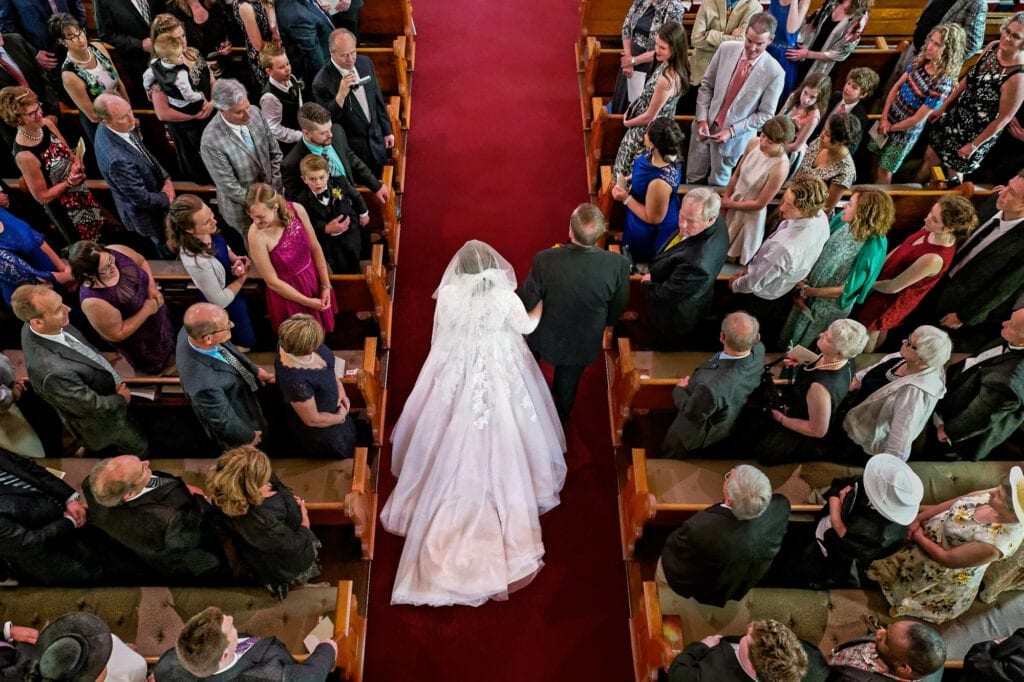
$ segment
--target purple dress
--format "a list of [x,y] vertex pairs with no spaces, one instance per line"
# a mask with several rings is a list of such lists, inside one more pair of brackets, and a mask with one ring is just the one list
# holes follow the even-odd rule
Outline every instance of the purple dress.
[[[317,272],[312,259],[309,240],[303,224],[289,202],[289,209],[293,210],[293,219],[285,228],[278,242],[269,253],[271,263],[278,277],[304,295],[314,298],[320,298],[320,284]],[[307,313],[318,319],[327,334],[335,328],[334,317],[338,310],[337,300],[332,296],[330,310],[315,310],[286,299],[267,287],[266,292],[268,311],[273,330],[276,332],[281,323],[295,313]]]
[[[162,305],[156,313],[148,317],[134,333],[122,341],[113,344],[138,373],[158,374],[165,366],[174,349],[174,334],[166,305]],[[141,308],[146,300],[150,281],[149,275],[127,256],[117,251],[111,251],[120,274],[119,281],[113,287],[97,288],[81,286],[79,296],[81,301],[91,298],[97,298],[107,302],[120,312],[123,319],[131,317]]]

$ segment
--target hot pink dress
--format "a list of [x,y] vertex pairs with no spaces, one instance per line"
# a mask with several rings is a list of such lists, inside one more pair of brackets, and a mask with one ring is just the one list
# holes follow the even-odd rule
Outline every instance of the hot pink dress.
[[[280,239],[269,253],[270,260],[279,278],[304,295],[314,298],[320,298],[320,282],[312,257],[308,237],[302,222],[297,215],[293,215],[292,221],[286,226]],[[326,333],[332,332],[335,325],[334,317],[338,310],[337,302],[332,294],[331,307],[327,310],[315,310],[286,299],[267,287],[266,294],[268,311],[272,326],[275,332],[281,323],[295,313],[307,313],[318,319]],[[288,207],[293,210],[290,201]]]

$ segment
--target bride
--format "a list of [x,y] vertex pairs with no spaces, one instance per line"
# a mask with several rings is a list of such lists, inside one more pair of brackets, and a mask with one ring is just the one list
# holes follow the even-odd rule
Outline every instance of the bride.
[[452,258],[438,288],[431,350],[392,434],[392,470],[399,480],[380,517],[388,531],[406,537],[392,596],[392,604],[443,605],[456,604],[479,605],[489,599],[506,599],[509,593],[528,584],[544,564],[539,515],[556,506],[566,473],[564,436],[548,388],[522,336],[538,326],[541,304],[528,313],[515,293],[517,281],[512,266],[489,245],[471,239]]

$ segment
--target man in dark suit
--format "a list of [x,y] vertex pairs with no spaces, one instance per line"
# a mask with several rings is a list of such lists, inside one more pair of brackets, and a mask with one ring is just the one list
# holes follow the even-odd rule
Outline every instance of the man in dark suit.
[[153,19],[164,10],[164,0],[93,0],[93,11],[97,30],[102,40],[114,46],[119,75],[124,80],[130,96],[136,105],[150,106],[142,86],[142,75],[151,59],[152,47],[150,36],[150,25]]
[[[319,72],[313,82],[313,97],[330,111],[333,120],[343,126],[353,150],[375,175],[380,175],[387,158],[387,150],[394,146],[395,140],[384,101],[371,60],[367,56],[357,55],[355,36],[346,29],[337,29],[331,33],[330,47],[331,59]],[[368,76],[370,81],[360,86],[358,80]]]
[[697,457],[704,450],[727,438],[750,395],[759,384],[764,365],[764,346],[759,341],[759,325],[755,318],[744,312],[734,312],[723,319],[720,336],[723,349],[694,371],[692,375],[681,379],[673,390],[673,400],[678,412],[666,435],[663,446],[663,456],[675,458]]
[[878,629],[873,637],[863,638],[844,643],[833,649],[830,661],[831,667],[830,682],[883,682],[894,679],[938,681],[942,679],[942,672],[946,657],[946,647],[942,637],[933,627],[911,620],[898,620],[885,627]]
[[36,60],[44,70],[51,70],[59,66],[66,51],[53,40],[49,33],[47,22],[56,13],[71,13],[82,27],[86,26],[85,10],[81,0],[53,0],[52,7],[50,2],[40,2],[36,0],[0,0],[0,31],[7,33],[19,33],[36,51]]
[[935,408],[925,445],[927,458],[936,457],[943,459],[981,460],[1013,434],[1024,421],[1024,309],[1018,309],[1004,322],[1001,337],[987,344],[975,354],[950,366],[946,373],[946,392]]
[[173,648],[163,654],[154,668],[154,677],[160,682],[196,682],[200,680],[215,679],[219,682],[227,680],[258,680],[268,682],[323,682],[334,666],[338,653],[337,643],[330,639],[322,639],[304,663],[298,663],[284,645],[274,637],[256,637],[239,634],[234,625],[233,617],[212,605],[197,614],[184,625]]
[[605,250],[595,245],[605,230],[605,221],[599,209],[592,204],[585,203],[576,208],[570,219],[569,244],[544,250],[536,254],[529,273],[519,293],[528,311],[543,300],[544,308],[539,325],[529,337],[529,345],[539,357],[554,366],[553,394],[557,411],[564,422],[569,417],[579,382],[586,367],[596,359],[600,350],[604,326],[615,324],[624,310],[629,296],[629,263],[623,256]]
[[731,600],[740,600],[767,571],[783,540],[790,513],[790,502],[781,494],[773,494],[768,478],[757,468],[744,464],[737,466],[727,474],[723,486],[723,500],[692,516],[666,540],[659,563],[659,575],[676,593],[703,603],[721,607]]
[[102,175],[109,185],[119,214],[125,227],[144,236],[152,242],[161,258],[170,258],[171,254],[164,244],[164,223],[170,203],[175,197],[172,181],[168,173],[153,154],[149,152],[136,132],[136,122],[131,105],[117,94],[108,92],[100,95],[94,100],[94,110],[101,123],[96,132],[96,161]]
[[[39,98],[45,116],[56,122],[59,111],[59,99],[56,91],[36,59],[36,50],[18,33],[1,33],[0,38],[0,88],[19,85],[30,88]],[[4,123],[0,123],[0,137],[9,153],[17,133],[15,128]]]
[[15,291],[11,303],[15,315],[24,322],[21,338],[28,375],[36,392],[56,409],[71,432],[92,452],[111,450],[144,454],[149,449],[145,437],[128,414],[127,408],[131,394],[120,376],[103,356],[99,354],[69,322],[68,309],[57,292],[43,285],[24,285]]
[[650,263],[650,272],[642,277],[641,283],[647,302],[646,318],[650,333],[649,344],[652,350],[663,351],[684,350],[686,337],[696,326],[710,307],[715,279],[724,265],[729,245],[728,229],[720,213],[721,201],[718,194],[707,188],[695,188],[684,194],[679,213],[679,235],[668,242]]
[[321,7],[317,0],[276,0],[275,11],[283,43],[293,64],[299,69],[306,83],[311,83],[316,74],[329,61],[329,36],[334,27],[330,19]]
[[217,578],[223,562],[219,539],[213,528],[210,504],[204,498],[202,490],[188,486],[178,477],[150,470],[149,462],[132,455],[123,455],[98,462],[81,485],[89,507],[90,523],[120,545],[138,557],[152,582],[167,581],[173,584],[199,582]]
[[344,176],[353,184],[367,186],[374,192],[382,205],[390,197],[390,187],[384,185],[350,148],[343,128],[337,124],[332,124],[330,115],[326,108],[314,102],[308,102],[299,108],[298,121],[302,136],[284,159],[281,169],[285,197],[295,201],[305,188],[299,167],[302,158],[311,153],[323,156],[328,162],[330,176]]
[[232,324],[226,311],[218,306],[207,303],[196,303],[186,310],[183,327],[179,332],[176,351],[176,360],[182,388],[188,398],[197,417],[207,434],[224,449],[246,444],[258,445],[266,428],[266,421],[256,396],[261,384],[274,382],[274,375],[255,365],[230,342]]

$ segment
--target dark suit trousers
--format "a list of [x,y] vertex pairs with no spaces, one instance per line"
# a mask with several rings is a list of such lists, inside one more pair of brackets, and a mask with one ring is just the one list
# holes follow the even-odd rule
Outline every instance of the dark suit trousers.
[[583,373],[587,369],[585,365],[559,365],[554,367],[554,372],[552,390],[554,402],[560,419],[564,422],[569,418],[576,395],[577,389]]

